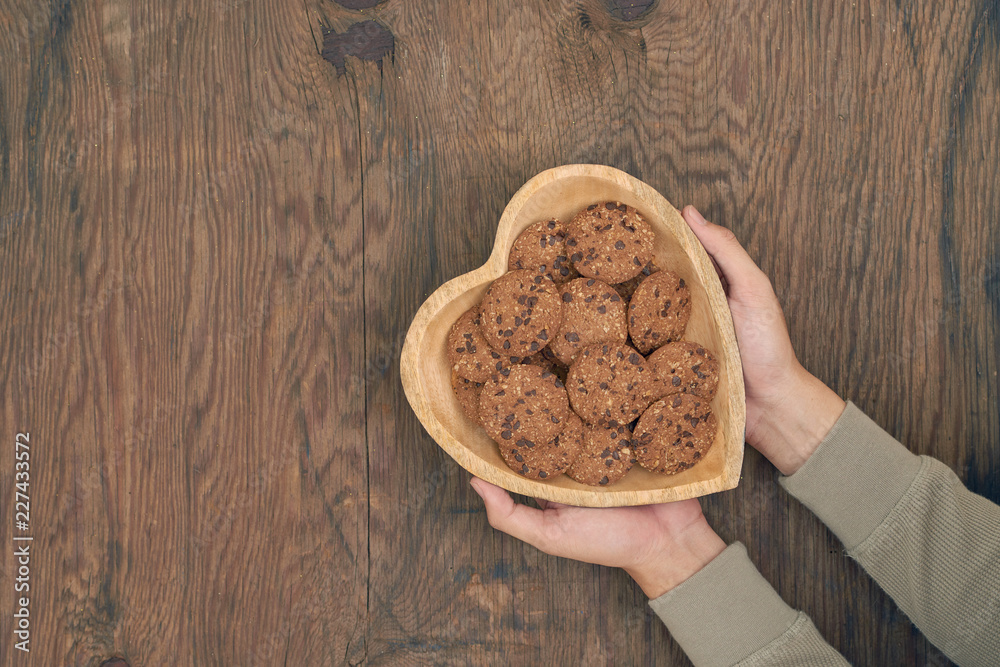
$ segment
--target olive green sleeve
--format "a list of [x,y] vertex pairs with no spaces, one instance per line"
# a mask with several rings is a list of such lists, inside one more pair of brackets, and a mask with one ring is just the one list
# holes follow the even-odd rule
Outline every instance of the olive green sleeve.
[[[842,541],[849,552],[937,647],[960,666],[1000,665],[1000,507],[969,491],[949,468],[934,458],[915,456],[850,403],[810,460],[794,475],[780,479],[783,487],[819,516]],[[649,603],[696,665],[843,665],[843,659],[823,640],[807,616],[786,605],[750,562],[743,545],[736,543],[678,587]]]
[[953,471],[936,459],[914,455],[875,424],[854,405],[850,404],[822,444],[797,473],[780,481],[785,488],[820,517],[843,542],[849,555],[856,559],[930,641],[959,666],[1000,665],[1000,507],[966,489]]
[[793,609],[784,602],[751,562],[744,546],[738,542],[731,545],[699,572],[650,604],[696,667],[706,667],[774,665],[796,667],[807,665],[842,667],[848,663],[824,641],[807,615]]

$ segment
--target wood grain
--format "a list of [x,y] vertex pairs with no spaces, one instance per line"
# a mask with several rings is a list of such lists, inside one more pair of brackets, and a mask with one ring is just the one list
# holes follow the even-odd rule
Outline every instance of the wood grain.
[[[775,283],[802,363],[915,451],[939,457],[976,492],[1000,501],[1000,382],[1000,157],[1000,10],[994,0],[730,3],[580,1],[489,3],[167,0],[157,3],[0,0],[0,407],[4,423],[0,505],[7,513],[14,490],[13,438],[28,430],[32,440],[32,654],[13,653],[13,549],[0,556],[0,663],[96,665],[115,655],[133,664],[688,664],[624,573],[549,557],[491,530],[464,473],[424,433],[403,396],[397,365],[406,327],[428,293],[487,259],[501,212],[515,190],[538,171],[566,163],[611,164],[732,228]],[[727,540],[741,540],[785,600],[810,614],[823,635],[854,664],[947,664],[813,516],[777,488],[774,469],[748,450],[739,488],[702,500],[708,519]],[[341,36],[342,71],[322,56],[325,33]],[[10,546],[13,528],[4,514],[0,542]]]

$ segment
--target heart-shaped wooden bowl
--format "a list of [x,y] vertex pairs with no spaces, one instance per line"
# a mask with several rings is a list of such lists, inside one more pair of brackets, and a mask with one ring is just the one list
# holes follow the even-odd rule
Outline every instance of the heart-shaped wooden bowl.
[[[421,305],[407,333],[401,357],[401,377],[406,396],[424,427],[442,448],[470,473],[515,493],[577,506],[600,507],[638,505],[680,500],[734,488],[738,484],[743,458],[745,419],[745,398],[741,362],[730,312],[723,289],[708,255],[675,208],[653,188],[621,171],[604,165],[567,165],[545,171],[528,181],[512,198],[501,217],[492,254],[486,264],[441,286]],[[684,338],[704,344],[715,353],[721,364],[720,386],[712,406],[721,426],[716,441],[704,459],[689,470],[670,476],[651,473],[636,465],[622,480],[608,487],[589,487],[561,475],[545,482],[527,479],[510,470],[504,463],[496,445],[483,430],[464,415],[450,387],[451,368],[446,349],[447,332],[462,313],[481,300],[491,282],[506,272],[509,252],[518,234],[533,222],[554,217],[566,221],[589,204],[610,200],[620,201],[635,207],[652,226],[656,238],[654,254],[657,265],[679,274],[691,288],[693,310]]]

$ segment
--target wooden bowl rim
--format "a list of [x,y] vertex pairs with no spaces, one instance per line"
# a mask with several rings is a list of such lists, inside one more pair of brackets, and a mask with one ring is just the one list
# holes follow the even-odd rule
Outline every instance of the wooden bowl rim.
[[727,448],[723,469],[717,477],[665,488],[644,490],[605,488],[563,488],[541,481],[505,474],[469,451],[437,418],[420,383],[418,356],[429,325],[443,308],[474,285],[494,280],[507,271],[508,251],[506,241],[511,238],[513,226],[523,206],[541,189],[560,179],[571,177],[590,177],[610,181],[631,192],[636,198],[655,210],[662,223],[672,214],[679,216],[679,212],[655,189],[625,172],[609,166],[589,164],[569,164],[545,170],[527,181],[513,196],[505,208],[499,222],[491,255],[482,266],[448,281],[433,292],[418,309],[408,330],[401,353],[400,372],[405,395],[422,425],[441,448],[470,473],[514,493],[577,506],[605,507],[649,504],[681,500],[735,488],[738,484],[743,461],[745,426],[745,395],[741,363],[730,310],[722,285],[711,261],[701,244],[685,223],[679,224],[680,241],[706,291],[712,315],[723,338],[729,341],[717,354],[723,355],[729,371],[728,401],[731,418],[729,432],[723,432],[724,444]]

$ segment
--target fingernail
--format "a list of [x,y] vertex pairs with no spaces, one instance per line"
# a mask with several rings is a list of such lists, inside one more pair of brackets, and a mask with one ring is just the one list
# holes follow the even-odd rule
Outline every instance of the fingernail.
[[476,478],[472,478],[474,479],[470,480],[470,484],[473,489],[481,498],[483,497],[482,493],[478,487],[476,483],[478,481]]
[[702,215],[694,206],[690,206],[689,208],[692,216],[695,221],[702,225],[706,225],[707,222]]

